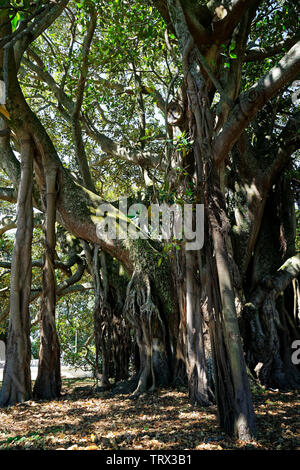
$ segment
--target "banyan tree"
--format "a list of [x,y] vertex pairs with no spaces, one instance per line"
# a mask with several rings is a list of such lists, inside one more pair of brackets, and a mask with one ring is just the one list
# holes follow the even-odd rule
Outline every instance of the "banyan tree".
[[[300,67],[300,48],[296,3],[291,1],[229,0],[220,1],[174,0],[132,1],[103,0],[17,1],[2,0],[0,12],[0,79],[6,92],[0,108],[0,162],[4,182],[0,189],[0,199],[17,205],[16,233],[11,262],[9,322],[7,334],[7,357],[0,400],[2,406],[27,400],[34,394],[37,398],[53,398],[61,394],[60,349],[55,322],[57,295],[88,272],[94,289],[94,330],[97,360],[101,357],[101,386],[110,387],[109,378],[127,379],[130,360],[136,365],[134,395],[162,386],[180,383],[187,384],[190,401],[204,407],[216,401],[220,426],[227,432],[247,441],[257,432],[248,377],[267,387],[287,389],[300,387],[299,367],[292,362],[293,342],[299,338],[299,242],[297,237],[299,118],[297,90]],[[126,196],[131,204],[143,204],[150,219],[152,205],[202,205],[204,217],[204,244],[189,250],[187,232],[179,239],[153,239],[141,230],[136,238],[98,236],[99,208],[104,202],[121,217],[118,198]],[[30,374],[30,317],[32,257],[31,252],[32,231],[37,213],[41,215],[44,237],[40,310],[40,333],[41,341],[38,377],[32,392]],[[54,273],[61,266],[56,248],[59,229],[76,240],[68,268],[77,264],[78,270],[61,286]],[[135,214],[125,214],[126,226],[139,225],[139,211]],[[127,273],[120,281],[119,268]]]

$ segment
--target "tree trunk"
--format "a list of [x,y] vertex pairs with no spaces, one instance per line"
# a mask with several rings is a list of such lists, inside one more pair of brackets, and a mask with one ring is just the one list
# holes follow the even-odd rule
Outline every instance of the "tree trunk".
[[128,379],[129,371],[129,363],[132,346],[130,334],[130,329],[125,317],[123,314],[123,308],[125,299],[121,294],[121,292],[117,292],[119,286],[116,284],[113,288],[110,284],[109,294],[110,292],[110,299],[112,307],[112,353],[113,375],[115,382]]
[[[215,162],[219,160],[218,155],[214,155],[212,149],[212,142],[214,135],[214,118],[212,114],[209,93],[210,89],[216,87],[221,90],[214,74],[218,58],[216,53],[217,49],[211,45],[211,50],[203,48],[203,53],[211,56],[205,58],[195,44],[194,38],[188,25],[183,4],[178,0],[168,0],[168,9],[177,37],[182,58],[182,64],[188,101],[187,117],[190,136],[193,140],[193,150],[196,172],[197,202],[203,200],[205,207],[210,229],[207,233],[212,237],[215,259],[212,258],[212,252],[209,241],[205,240],[205,249],[207,253],[207,261],[210,265],[210,275],[217,275],[217,283],[207,280],[206,293],[210,295],[209,314],[217,320],[211,323],[211,343],[213,348],[215,383],[220,425],[227,433],[234,434],[241,439],[248,440],[255,434],[255,420],[250,389],[247,376],[235,305],[235,296],[229,259],[229,224],[226,214],[224,197],[220,190],[220,178],[217,171]],[[230,102],[227,95],[222,91],[222,98],[226,99],[223,104],[226,109]],[[218,388],[225,378],[226,386],[222,391]],[[215,62],[213,66],[206,63],[208,58],[211,64]],[[222,331],[214,331],[217,326]],[[221,346],[217,343],[222,339]],[[215,269],[211,268],[215,262]],[[223,362],[226,356],[227,361]]]
[[[297,308],[297,291],[295,295],[291,282],[299,276],[299,259],[295,255],[295,217],[293,196],[290,189],[288,180],[283,176],[277,182],[270,194],[267,201],[253,258],[253,263],[248,271],[247,302],[244,308],[242,320],[243,334],[245,341],[246,357],[251,371],[264,386],[286,390],[300,387],[300,373],[298,367],[292,363],[292,342],[300,337],[300,333],[294,313]],[[278,255],[281,251],[281,261]]]
[[52,399],[60,396],[61,390],[60,355],[60,348],[57,335],[55,319],[56,297],[56,280],[54,263],[55,255],[55,245],[56,241],[55,230],[56,209],[57,187],[57,173],[55,168],[46,168],[46,209],[45,234],[45,248],[43,274],[43,290],[41,302],[40,321],[40,351],[38,373],[34,388],[34,397],[42,399]]
[[186,261],[186,314],[187,318],[186,322],[187,326],[187,367],[188,377],[189,397],[192,404],[196,403],[201,406],[205,406],[211,404],[212,393],[209,388],[209,384],[207,370],[207,365],[204,348],[203,327],[203,321],[201,307],[201,289],[199,277],[197,280],[197,272],[198,260],[197,251],[188,251],[185,253]]
[[0,399],[0,406],[6,406],[25,401],[31,398],[31,383],[30,362],[31,358],[29,305],[30,301],[32,271],[31,266],[31,252],[33,221],[32,198],[33,170],[33,145],[28,135],[21,135],[21,176],[18,194],[17,216],[18,218],[12,258],[11,277],[10,314],[6,352],[6,361]]
[[[107,276],[105,260],[105,256],[102,252],[99,257],[99,246],[95,246],[93,256],[93,274],[95,290],[94,317],[95,344],[96,350],[96,377],[100,387],[108,389],[110,386],[109,378],[110,374],[111,347],[111,325],[112,317],[107,296],[108,291]],[[100,266],[100,257],[102,257],[102,261]],[[101,360],[101,367],[100,364],[100,358]]]
[[[229,261],[228,250],[226,242],[226,233],[229,223],[223,209],[225,205],[221,191],[218,187],[213,187],[210,181],[209,197],[207,204],[208,214],[215,255],[216,270],[218,281],[219,295],[215,292],[212,297],[216,300],[219,296],[219,302],[213,306],[219,319],[214,326],[222,329],[222,338],[228,363],[223,371],[224,363],[219,354],[215,354],[215,359],[218,363],[215,369],[215,375],[222,374],[231,385],[226,389],[227,393],[223,394],[220,390],[216,393],[219,412],[220,426],[230,434],[234,434],[242,440],[250,440],[256,433],[255,417],[247,374],[235,305],[235,297]],[[220,378],[215,377],[216,389],[220,383]],[[217,347],[214,334],[213,345]],[[214,290],[218,286],[213,286]]]
[[135,334],[136,341],[139,347],[140,365],[138,384],[134,394],[137,395],[145,392],[149,390],[152,391],[159,385],[169,385],[172,375],[170,360],[171,353],[169,343],[170,339],[165,322],[161,305],[160,306],[161,310],[154,303],[151,296],[151,282],[149,276],[145,273],[135,271],[128,286],[124,310]]

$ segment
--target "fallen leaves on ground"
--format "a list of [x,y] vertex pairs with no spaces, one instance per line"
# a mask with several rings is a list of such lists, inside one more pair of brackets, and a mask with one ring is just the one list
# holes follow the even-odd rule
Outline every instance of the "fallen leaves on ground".
[[186,389],[174,390],[166,389],[147,394],[134,399],[127,395],[114,396],[109,393],[91,393],[92,383],[91,379],[79,380],[64,380],[64,394],[60,399],[53,401],[31,401],[0,410],[0,449],[33,449],[56,450],[60,449],[79,450],[165,450],[169,449],[190,450],[257,449],[280,450],[300,449],[299,431],[300,411],[300,398],[298,392],[281,393],[274,391],[262,391],[254,393],[254,399],[258,432],[257,439],[247,444],[230,438],[219,430],[216,415],[216,407],[198,408],[189,404]]

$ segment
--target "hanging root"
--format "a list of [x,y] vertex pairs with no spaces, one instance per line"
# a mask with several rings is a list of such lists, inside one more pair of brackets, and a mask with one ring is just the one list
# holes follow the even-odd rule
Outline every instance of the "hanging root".
[[136,338],[139,349],[141,363],[139,379],[137,387],[133,395],[136,396],[148,390],[152,391],[155,389],[156,383],[153,362],[153,356],[155,344],[154,331],[154,327],[158,324],[165,336],[165,328],[158,309],[151,299],[151,285],[149,277],[145,274],[139,273],[135,271],[128,285],[126,299],[124,307],[124,311],[128,319],[135,331]]

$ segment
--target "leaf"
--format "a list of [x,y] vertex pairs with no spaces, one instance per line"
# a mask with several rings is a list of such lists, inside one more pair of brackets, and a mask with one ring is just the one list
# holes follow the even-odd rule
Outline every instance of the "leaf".
[[13,18],[11,21],[12,29],[12,31],[15,31],[16,30],[20,20],[20,16],[18,12]]

